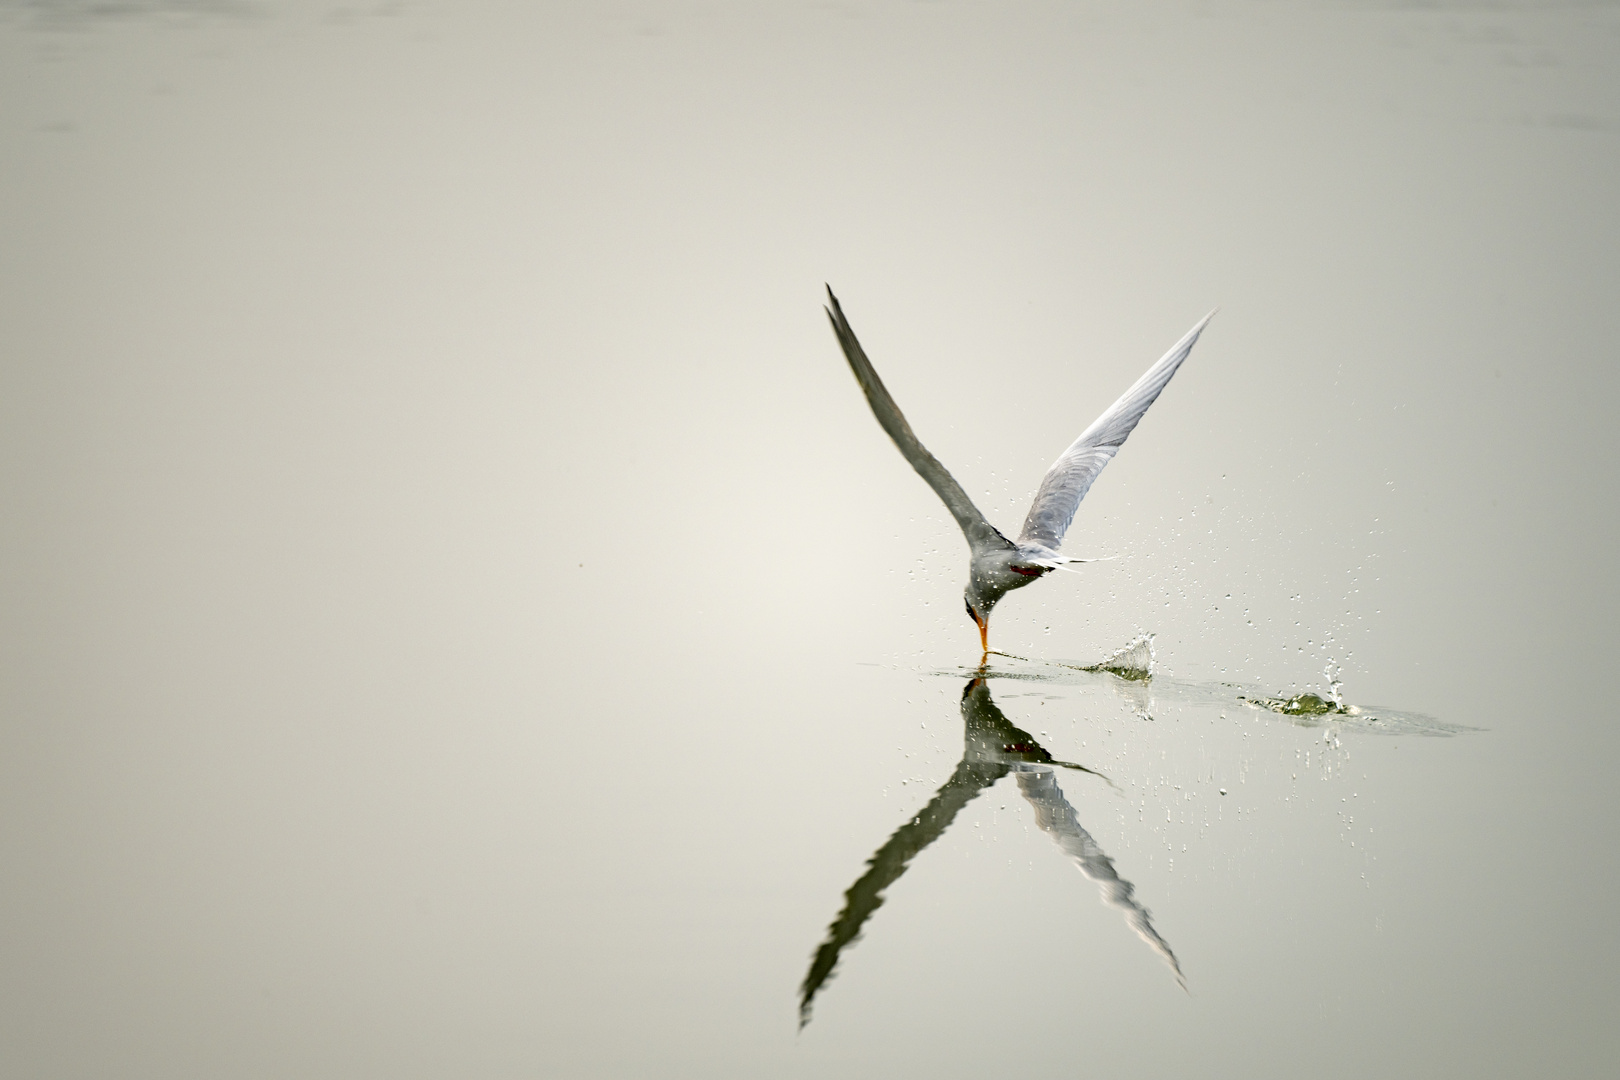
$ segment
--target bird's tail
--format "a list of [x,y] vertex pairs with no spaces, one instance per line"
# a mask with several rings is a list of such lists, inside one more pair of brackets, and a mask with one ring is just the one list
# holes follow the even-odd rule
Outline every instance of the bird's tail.
[[1067,569],[1070,564],[1079,564],[1113,560],[1119,556],[1087,557],[1053,556],[1036,560],[1030,560],[1033,564],[1056,570],[1065,570],[1069,572],[1079,572]]

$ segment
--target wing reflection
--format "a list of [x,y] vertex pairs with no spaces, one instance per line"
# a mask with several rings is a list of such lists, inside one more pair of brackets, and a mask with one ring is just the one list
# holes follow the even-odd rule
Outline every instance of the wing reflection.
[[1168,963],[1182,987],[1186,985],[1173,951],[1151,924],[1150,913],[1134,898],[1134,885],[1118,875],[1111,860],[1085,830],[1057,784],[1054,766],[1092,774],[1111,784],[1103,775],[1078,764],[1056,760],[1031,734],[1013,725],[994,703],[986,678],[974,677],[965,686],[961,704],[965,742],[963,759],[929,803],[891,835],[869,860],[868,869],[845,893],[845,905],[828,929],[827,936],[814,955],[800,992],[800,1027],[809,1022],[813,999],[835,970],[841,951],[858,937],[861,927],[884,902],[883,892],[905,872],[914,858],[943,834],[964,806],[1001,778],[1014,772],[1021,794],[1034,807],[1037,826],[1049,835],[1086,876],[1099,884],[1104,901],[1123,910],[1127,923]]
[[1122,910],[1128,925],[1167,962],[1182,987],[1186,985],[1179,965],[1169,945],[1152,926],[1150,913],[1134,897],[1134,885],[1119,876],[1110,858],[1102,851],[1093,838],[1080,824],[1074,810],[1056,784],[1053,772],[1049,770],[1023,770],[1018,773],[1017,782],[1021,792],[1035,809],[1037,825],[1050,836],[1086,876],[1098,884],[1105,902]]

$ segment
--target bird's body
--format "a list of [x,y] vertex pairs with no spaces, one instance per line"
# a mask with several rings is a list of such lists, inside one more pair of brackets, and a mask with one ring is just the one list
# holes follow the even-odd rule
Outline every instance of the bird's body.
[[969,581],[965,594],[970,616],[977,610],[987,616],[990,608],[1006,593],[1028,585],[1064,563],[1072,561],[1045,547],[1008,542],[1006,547],[991,547],[973,553],[970,560]]
[[1054,462],[1041,483],[1017,541],[1010,540],[984,518],[957,482],[919,440],[880,380],[829,288],[828,316],[848,361],[878,421],[910,463],[940,497],[959,524],[970,547],[969,579],[963,595],[968,613],[979,626],[983,649],[988,652],[988,616],[1002,597],[1067,564],[1090,561],[1061,555],[1058,549],[1082,498],[1186,357],[1213,313],[1206,316],[1107,410]]

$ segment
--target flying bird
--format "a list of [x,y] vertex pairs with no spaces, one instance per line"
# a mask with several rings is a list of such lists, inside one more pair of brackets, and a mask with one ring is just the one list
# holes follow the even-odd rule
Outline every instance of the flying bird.
[[1010,540],[987,521],[945,467],[920,443],[868,359],[829,287],[827,314],[851,368],[878,421],[906,459],[940,497],[964,533],[971,552],[968,584],[964,590],[965,608],[980,630],[982,650],[988,655],[988,618],[1002,597],[1067,564],[1093,561],[1060,555],[1058,549],[1080,503],[1101,470],[1110,461],[1183,362],[1215,311],[1210,312],[1158,361],[1061,454],[1045,474],[1016,541]]

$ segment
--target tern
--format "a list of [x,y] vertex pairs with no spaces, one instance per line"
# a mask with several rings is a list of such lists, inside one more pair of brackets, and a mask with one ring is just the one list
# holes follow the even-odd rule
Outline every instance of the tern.
[[987,521],[951,474],[920,442],[872,366],[829,286],[827,314],[850,366],[878,422],[910,464],[935,491],[960,526],[970,548],[969,580],[963,592],[967,612],[979,628],[983,653],[988,656],[988,618],[1002,596],[1068,564],[1094,561],[1060,555],[1058,549],[1083,497],[1179,368],[1216,311],[1211,311],[1142,376],[1055,460],[1040,484],[1017,541],[1010,540]]

